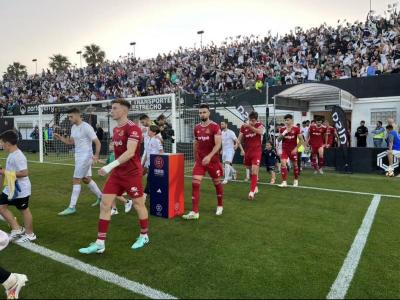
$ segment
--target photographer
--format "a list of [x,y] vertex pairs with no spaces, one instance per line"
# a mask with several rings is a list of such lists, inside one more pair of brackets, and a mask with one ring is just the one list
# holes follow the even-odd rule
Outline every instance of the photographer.
[[158,126],[163,140],[165,141],[170,140],[173,144],[174,142],[174,131],[171,125],[167,122],[167,118],[163,115],[160,115],[154,123]]

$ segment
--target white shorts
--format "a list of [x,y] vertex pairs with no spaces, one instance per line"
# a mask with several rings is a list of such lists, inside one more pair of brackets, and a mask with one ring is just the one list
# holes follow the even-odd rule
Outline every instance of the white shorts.
[[392,150],[393,155],[399,158],[400,158],[400,151],[398,150]]
[[235,153],[234,149],[230,149],[228,150],[224,150],[222,156],[222,161],[223,163],[228,162],[232,163],[233,161],[233,160]]
[[75,163],[75,168],[73,176],[73,178],[81,179],[87,177],[91,177],[92,175],[92,158],[85,160],[76,160]]

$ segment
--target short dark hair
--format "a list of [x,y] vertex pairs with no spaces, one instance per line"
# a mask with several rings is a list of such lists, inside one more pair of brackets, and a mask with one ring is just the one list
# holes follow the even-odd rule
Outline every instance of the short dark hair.
[[210,109],[209,105],[205,104],[201,104],[199,107],[199,109],[205,109],[203,108],[210,110]]
[[18,141],[18,134],[13,130],[8,130],[4,132],[0,135],[0,140],[4,141],[2,142],[7,142],[13,145],[17,145]]
[[362,119],[360,123],[365,123],[364,119],[363,121]]
[[80,110],[78,108],[74,107],[75,108],[69,108],[71,109],[67,110],[67,114],[80,114]]
[[386,129],[389,130],[393,130],[393,125],[390,124],[386,126]]
[[163,120],[167,120],[166,119],[165,115],[162,114],[157,117],[157,121]]
[[161,131],[160,130],[159,127],[155,125],[151,125],[149,128],[149,130],[157,134]]
[[139,120],[142,120],[149,119],[149,116],[146,114],[142,114],[141,116],[140,114]]
[[284,117],[284,119],[289,119],[293,120],[293,115],[289,114],[286,114]]
[[258,116],[259,116],[257,112],[256,111],[252,111],[249,115],[249,120],[255,119],[258,120]]
[[129,109],[131,108],[131,104],[127,100],[123,99],[119,98],[121,99],[116,99],[111,102],[111,104],[119,104],[128,108]]
[[376,122],[382,126],[383,125],[382,121],[380,121]]

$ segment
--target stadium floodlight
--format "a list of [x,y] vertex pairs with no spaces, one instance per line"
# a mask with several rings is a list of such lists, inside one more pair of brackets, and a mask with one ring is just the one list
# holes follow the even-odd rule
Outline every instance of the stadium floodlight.
[[204,30],[201,30],[196,32],[198,33],[196,34],[200,35],[200,49],[202,49],[202,35],[204,34]]
[[32,62],[36,63],[35,64],[35,74],[37,74],[37,59],[36,58],[31,60],[33,61]]
[[82,68],[82,51],[77,51],[76,54],[80,55],[80,68]]
[[136,42],[131,42],[130,45],[133,46],[133,57],[135,58],[136,57],[135,54],[135,48]]

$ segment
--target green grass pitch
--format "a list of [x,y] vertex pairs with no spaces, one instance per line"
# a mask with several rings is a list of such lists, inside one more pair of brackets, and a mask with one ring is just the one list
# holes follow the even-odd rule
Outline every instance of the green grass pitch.
[[[78,249],[95,240],[97,230],[98,208],[91,207],[95,197],[83,186],[76,214],[68,217],[61,217],[56,214],[68,205],[71,189],[72,166],[29,163],[33,192],[30,204],[34,219],[35,232],[38,237],[37,244],[141,283],[179,298],[325,298],[335,280],[368,208],[373,196],[332,192],[308,189],[280,189],[274,186],[262,185],[255,201],[247,201],[248,183],[231,183],[225,187],[224,214],[220,217],[215,216],[216,200],[215,192],[210,180],[205,180],[202,184],[199,221],[185,221],[179,218],[169,220],[150,217],[150,245],[136,252],[129,248],[138,234],[138,221],[134,211],[125,215],[121,206],[119,215],[112,218],[104,255],[87,256],[79,254]],[[347,296],[351,298],[400,298],[400,217],[400,199],[382,197],[368,240]],[[12,244],[0,254],[0,265],[14,272],[27,274],[30,280],[21,293],[21,298],[124,298],[143,298],[133,293]],[[306,170],[300,179],[300,185],[400,196],[400,182],[398,178],[391,179],[376,175],[346,175],[329,172],[322,176],[315,176]],[[191,207],[191,183],[189,178],[185,181],[186,211]],[[95,174],[94,178],[101,187],[104,180]],[[267,174],[262,170],[261,182],[267,182]],[[5,223],[0,223],[0,230],[9,231]],[[243,177],[242,169],[239,175]]]

